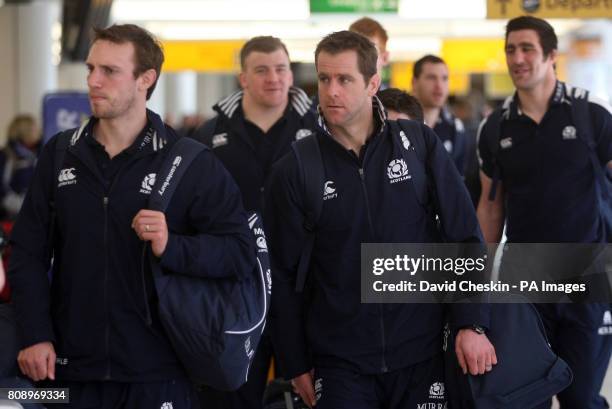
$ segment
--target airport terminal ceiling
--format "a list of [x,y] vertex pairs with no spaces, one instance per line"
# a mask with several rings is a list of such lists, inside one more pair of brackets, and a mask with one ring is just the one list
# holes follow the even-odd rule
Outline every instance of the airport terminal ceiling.
[[[363,15],[367,15],[381,22],[388,32],[390,40],[388,46],[392,61],[414,60],[425,53],[440,53],[444,40],[449,38],[490,39],[502,39],[505,20],[486,20],[487,0],[431,0],[427,1],[413,0],[385,0],[369,1],[326,0],[328,4],[361,4],[362,9],[376,7],[384,3],[395,3],[396,12],[377,13],[356,11],[351,13],[325,12],[310,12],[310,0],[114,0],[111,15],[112,21],[141,23],[165,41],[240,40],[244,40],[256,35],[271,34],[282,38],[290,49],[292,60],[300,62],[312,62],[314,48],[319,39],[326,34],[349,26],[352,21]],[[579,19],[556,19],[551,21],[560,36],[582,24]]]

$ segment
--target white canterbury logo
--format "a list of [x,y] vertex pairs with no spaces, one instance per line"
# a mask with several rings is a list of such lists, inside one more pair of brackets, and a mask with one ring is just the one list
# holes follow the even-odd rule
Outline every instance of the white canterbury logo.
[[295,140],[299,140],[312,134],[312,131],[308,129],[300,129],[296,132],[295,139]]
[[402,142],[404,149],[409,150],[411,144],[404,131],[402,129],[399,134],[402,141]]
[[62,169],[58,178],[58,181],[63,182],[72,180],[76,178],[76,176],[71,172],[75,172],[75,168],[69,168],[67,169]]
[[217,134],[212,137],[212,147],[213,149],[218,147],[223,146],[228,144],[227,133],[219,133],[221,134]]
[[332,181],[326,181],[324,185],[323,200],[328,200],[333,199],[338,197],[338,194],[336,193],[336,189],[334,186],[334,182]]
[[76,179],[76,175],[72,172],[75,172],[75,168],[66,168],[61,170],[59,175],[58,178],[58,183],[59,181],[58,187],[60,187],[77,183]]

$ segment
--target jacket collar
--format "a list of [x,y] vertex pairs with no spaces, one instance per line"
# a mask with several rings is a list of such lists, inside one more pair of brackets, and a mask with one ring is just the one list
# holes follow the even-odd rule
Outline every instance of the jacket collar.
[[[375,121],[381,124],[379,131],[383,130],[385,122],[387,119],[387,114],[385,109],[382,103],[378,97],[375,94],[373,97],[373,109],[374,113],[378,116],[379,121]],[[331,136],[331,133],[327,127],[325,121],[320,104],[317,108],[318,117],[317,120],[318,127],[327,134]]]
[[[157,152],[167,145],[168,141],[168,131],[165,125],[159,116],[154,112],[147,109],[146,113],[148,121],[146,125],[150,127],[149,133],[148,131],[142,139],[140,146],[136,149],[139,151],[148,151]],[[79,141],[85,137],[93,137],[93,126],[98,120],[98,118],[91,116],[87,122],[83,123],[80,128],[76,129],[73,134],[70,141],[70,146],[74,147]]]
[[[244,91],[240,90],[219,101],[213,108],[221,114],[231,119],[235,114],[237,110],[241,105],[242,99],[244,95]],[[308,111],[312,103],[304,91],[299,88],[292,86],[289,90],[289,105],[297,112],[300,117],[303,117]]]
[[[568,87],[563,81],[556,80],[554,91],[549,100],[549,107],[551,106],[565,104],[571,105],[571,87]],[[518,93],[515,91],[514,95],[507,97],[502,106],[503,114],[503,119],[515,119],[522,115],[522,112],[519,105]]]

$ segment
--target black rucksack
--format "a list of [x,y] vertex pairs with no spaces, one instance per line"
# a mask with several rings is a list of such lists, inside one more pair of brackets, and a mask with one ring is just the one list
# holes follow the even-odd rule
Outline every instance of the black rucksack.
[[[256,213],[250,213],[248,220],[257,247],[257,262],[253,276],[245,278],[203,278],[177,274],[165,274],[159,265],[159,261],[149,252],[158,298],[158,308],[161,321],[176,353],[192,381],[223,390],[235,390],[247,381],[249,368],[264,330],[271,292],[271,278],[267,247],[261,217]],[[183,137],[178,139],[171,149],[160,170],[150,197],[149,207],[154,210],[166,211],[172,194],[190,163],[205,146],[192,139]],[[164,192],[158,187],[169,182]]]
[[[249,213],[248,221],[257,250],[257,261],[253,275],[247,278],[204,278],[185,275],[164,273],[152,251],[148,251],[158,302],[159,317],[176,354],[193,383],[206,385],[222,390],[235,390],[247,381],[248,371],[264,329],[271,296],[271,277],[267,246],[261,218],[257,213]],[[206,146],[188,137],[180,137],[172,146],[158,173],[149,201],[149,209],[165,212],[173,193],[190,164]],[[73,133],[65,132],[57,136],[54,163],[55,175],[59,175],[63,163],[63,159]],[[55,203],[51,200],[51,220],[49,243],[52,243],[55,219]],[[162,191],[159,186],[168,183]],[[159,122],[157,128],[165,126]],[[153,120],[162,120],[155,116]]]

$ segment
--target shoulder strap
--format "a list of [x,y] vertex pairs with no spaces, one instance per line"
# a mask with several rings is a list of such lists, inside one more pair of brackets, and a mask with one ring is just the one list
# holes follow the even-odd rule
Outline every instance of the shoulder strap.
[[578,88],[572,88],[572,101],[571,108],[573,120],[578,136],[588,147],[590,159],[596,180],[600,188],[601,197],[606,201],[610,199],[609,184],[603,165],[600,162],[597,152],[597,147],[593,128],[591,118],[589,106],[589,91]]
[[292,149],[297,161],[301,180],[305,216],[303,226],[307,234],[305,243],[303,247],[299,262],[296,281],[296,292],[302,292],[304,288],[308,271],[310,266],[310,261],[314,244],[316,226],[319,220],[322,210],[325,179],[325,175],[322,157],[316,133],[315,133],[292,143]]
[[184,137],[180,137],[171,147],[156,176],[156,180],[149,201],[149,209],[165,212],[169,204],[173,194],[181,179],[191,163],[195,158],[206,146],[190,138]]
[[497,187],[501,176],[500,169],[498,161],[499,147],[501,135],[501,129],[504,110],[502,108],[498,108],[491,113],[487,121],[492,123],[490,130],[492,134],[491,137],[490,149],[493,165],[493,174],[491,188],[489,192],[488,199],[490,201],[494,201],[496,196]]
[[[402,157],[408,167],[412,172],[412,182],[417,193],[417,199],[424,205],[428,205],[428,199],[426,195],[429,190],[428,172],[426,168],[427,148],[420,122],[408,120],[399,120],[397,121],[388,121],[389,126],[391,127],[393,138],[398,138],[403,149],[400,149]],[[418,172],[417,169],[422,169],[422,172]]]
[[69,147],[71,138],[81,130],[79,128],[72,133],[68,132],[62,132],[56,137],[55,146],[55,150],[53,160],[53,167],[54,171],[52,181],[51,197],[49,201],[50,213],[50,223],[47,235],[48,254],[50,260],[53,256],[53,239],[55,235],[55,230],[57,213],[56,208],[55,201],[57,194],[58,178],[63,166],[65,155]]
[[217,114],[216,116],[207,121],[193,134],[193,138],[202,143],[206,143],[207,139],[211,138],[215,133],[219,117]]

